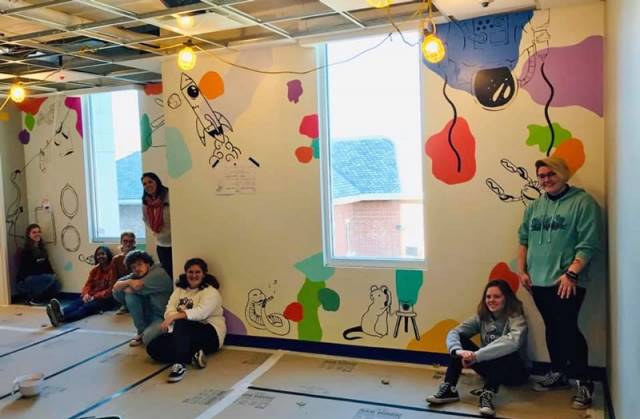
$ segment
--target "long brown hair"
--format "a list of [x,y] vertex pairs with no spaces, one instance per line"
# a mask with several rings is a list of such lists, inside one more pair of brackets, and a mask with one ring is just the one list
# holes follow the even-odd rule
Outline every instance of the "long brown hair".
[[34,228],[42,229],[39,225],[35,223],[27,225],[25,232],[25,249],[31,250],[37,247],[41,251],[46,254],[44,243],[44,241],[41,237],[41,239],[36,246],[35,242],[30,238],[30,233]]
[[491,319],[492,317],[491,313],[486,305],[485,298],[488,289],[492,287],[498,287],[505,298],[505,303],[503,313],[507,317],[511,317],[515,315],[523,315],[523,304],[516,296],[506,281],[501,279],[495,279],[488,282],[484,289],[482,296],[477,308],[477,313],[481,320],[486,321]]

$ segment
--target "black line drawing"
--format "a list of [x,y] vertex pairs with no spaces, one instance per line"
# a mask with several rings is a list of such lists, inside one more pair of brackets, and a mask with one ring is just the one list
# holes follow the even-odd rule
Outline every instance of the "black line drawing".
[[168,98],[167,102],[168,106],[172,109],[177,109],[182,103],[180,96],[176,93],[172,93]]
[[75,252],[79,249],[81,245],[81,241],[80,234],[76,227],[72,225],[68,224],[62,229],[61,234],[61,243],[64,249],[71,253]]
[[[46,111],[44,110],[43,110],[36,115],[36,118],[38,125],[52,125],[54,120],[55,110],[55,102],[52,102],[54,103],[49,106],[48,106]],[[45,106],[47,105],[42,105]]]
[[45,243],[50,244],[57,245],[57,233],[55,225],[55,218],[54,213],[49,205],[42,205],[34,208],[35,222],[41,227],[42,235],[42,239]]
[[273,313],[267,314],[266,306],[267,302],[273,299],[273,296],[267,298],[261,289],[251,289],[248,293],[247,301],[245,309],[245,317],[248,323],[257,329],[270,331],[269,332],[281,336],[289,334],[290,329],[290,321],[284,317],[281,313]]
[[397,317],[393,335],[395,339],[398,334],[400,324],[403,319],[404,321],[404,332],[408,334],[408,325],[409,319],[411,320],[414,333],[416,340],[420,340],[420,336],[419,331],[416,320],[417,314],[413,309],[414,305],[409,303],[404,303],[401,301],[399,301],[399,306],[396,312]]
[[24,211],[22,204],[22,192],[20,186],[17,182],[18,177],[22,172],[19,170],[14,170],[10,176],[10,181],[16,193],[16,197],[8,204],[5,216],[7,225],[7,233],[8,237],[12,237],[14,240],[14,245],[18,248],[18,238],[23,237],[17,234],[17,224],[20,217]]
[[93,255],[85,256],[85,255],[81,253],[79,254],[78,255],[78,260],[89,265],[95,265],[95,259]]
[[[519,86],[522,87],[529,83],[533,78],[540,60],[543,64],[548,53],[551,36],[548,30],[550,23],[551,14],[550,9],[536,11],[523,30],[523,37],[525,33],[530,36],[530,44],[521,52],[520,57],[527,55],[525,61],[528,65],[526,70],[522,72],[523,76],[518,79]],[[523,38],[522,46],[526,44]],[[535,59],[530,58],[535,57]]]
[[60,147],[60,151],[59,153],[60,157],[64,157],[69,155],[74,152],[74,148],[72,140],[69,134],[69,129],[65,125],[68,117],[72,109],[66,106],[67,109],[64,117],[60,123],[55,131],[53,138],[53,142],[56,147]]
[[79,198],[77,193],[75,189],[67,182],[66,185],[61,189],[60,196],[60,206],[63,213],[67,218],[72,219],[77,215],[79,208]]
[[541,67],[541,74],[545,82],[550,89],[550,94],[544,108],[544,113],[551,135],[551,140],[547,149],[546,154],[547,158],[549,156],[551,151],[555,144],[555,130],[551,121],[549,114],[549,108],[554,96],[555,90],[552,84],[545,74],[544,68],[545,64],[543,63]]
[[[371,336],[381,338],[388,335],[388,322],[391,311],[392,299],[392,294],[386,285],[379,286],[373,285],[370,287],[369,296],[371,302],[362,316],[360,326],[352,327],[343,331],[343,337],[347,340],[355,340],[363,337],[360,333]],[[354,332],[360,334],[354,336]]]
[[442,91],[443,95],[452,108],[453,112],[453,116],[452,123],[448,131],[448,143],[450,147],[454,153],[456,157],[457,163],[457,172],[461,174],[462,168],[462,161],[460,155],[458,151],[453,144],[452,137],[454,128],[457,122],[457,109],[452,101],[448,96],[446,92],[447,82],[448,84],[447,77],[445,74],[443,87]]
[[500,160],[501,165],[508,171],[517,175],[525,181],[522,187],[519,195],[514,195],[506,194],[504,190],[500,184],[492,178],[487,178],[485,182],[491,191],[497,195],[502,202],[521,202],[526,206],[541,196],[541,187],[538,181],[531,178],[525,168],[521,166],[517,166],[512,162],[505,158]]

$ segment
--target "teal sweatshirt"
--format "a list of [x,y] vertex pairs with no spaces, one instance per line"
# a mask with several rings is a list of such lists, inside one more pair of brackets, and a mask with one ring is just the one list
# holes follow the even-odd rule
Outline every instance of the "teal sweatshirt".
[[584,287],[588,279],[588,265],[595,253],[601,250],[602,242],[600,207],[592,197],[581,188],[571,187],[564,196],[554,201],[545,194],[528,206],[525,211],[523,221],[519,230],[519,243],[527,248],[527,270],[534,286],[553,286],[555,281],[565,272],[575,258],[581,259],[586,265],[579,275],[578,285]]

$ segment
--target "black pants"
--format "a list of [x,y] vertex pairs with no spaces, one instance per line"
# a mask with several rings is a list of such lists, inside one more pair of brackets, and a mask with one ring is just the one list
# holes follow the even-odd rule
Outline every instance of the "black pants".
[[219,338],[214,327],[208,324],[183,319],[174,322],[173,332],[163,334],[152,340],[147,346],[147,352],[153,359],[161,363],[171,364],[176,363],[189,364],[194,353],[201,349],[207,354],[209,354],[217,351],[219,346]]
[[586,294],[586,288],[577,287],[577,294],[567,299],[562,299],[557,295],[558,286],[552,287],[533,287],[533,297],[536,305],[544,321],[547,347],[550,357],[553,371],[561,372],[579,379],[586,379],[588,375],[588,348],[586,340],[578,327],[578,315]]
[[162,266],[171,278],[173,279],[172,254],[172,247],[157,246],[156,251],[159,260]]
[[[524,383],[528,377],[528,372],[517,351],[502,357],[486,361],[474,363],[470,367],[485,379],[484,388],[497,393],[500,385],[516,385]],[[451,355],[445,377],[445,381],[451,385],[456,386],[462,370],[462,358]],[[464,350],[476,351],[478,348],[469,338],[461,337],[461,343]]]

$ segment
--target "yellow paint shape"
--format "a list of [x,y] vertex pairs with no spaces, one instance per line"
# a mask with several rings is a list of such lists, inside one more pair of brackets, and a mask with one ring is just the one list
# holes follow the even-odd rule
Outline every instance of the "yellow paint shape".
[[0,112],[0,121],[5,122],[9,120],[9,113],[7,112]]
[[[407,346],[407,349],[411,350],[438,353],[449,353],[446,344],[446,339],[448,332],[460,324],[458,321],[451,319],[447,319],[439,322],[434,326],[422,335],[420,340],[413,339]],[[476,345],[480,346],[480,337],[478,335],[472,338],[472,340]]]

